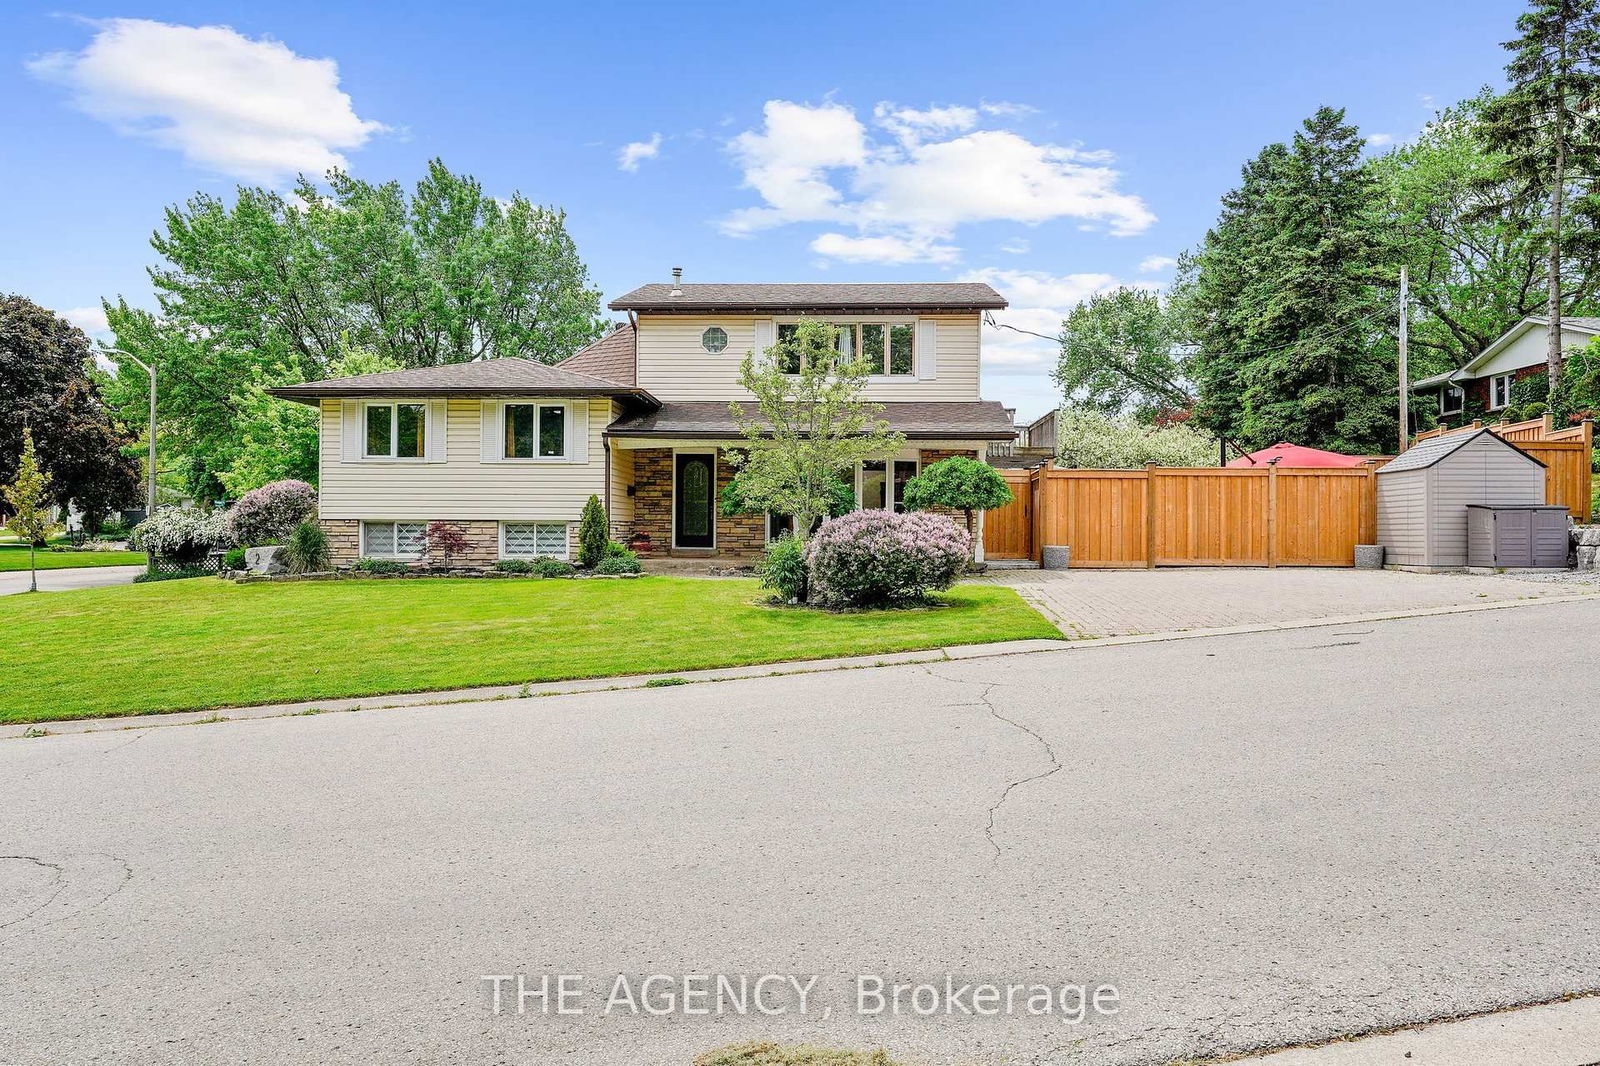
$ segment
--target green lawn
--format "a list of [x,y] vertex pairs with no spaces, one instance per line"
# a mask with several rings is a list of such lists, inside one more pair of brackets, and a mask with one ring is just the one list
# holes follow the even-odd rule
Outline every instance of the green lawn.
[[[92,551],[76,552],[40,550],[36,554],[37,568],[41,570],[97,566],[128,565],[145,565],[146,557],[143,553],[120,551]],[[0,543],[0,573],[29,570],[29,549],[23,544],[14,543]]]
[[25,722],[650,672],[666,672],[843,655],[870,654],[999,640],[1061,636],[1007,587],[963,584],[943,595],[940,608],[839,614],[763,606],[754,580],[699,580],[656,576],[632,581],[456,579],[237,584],[206,578],[0,598],[0,628],[6,635],[0,666],[0,722]]

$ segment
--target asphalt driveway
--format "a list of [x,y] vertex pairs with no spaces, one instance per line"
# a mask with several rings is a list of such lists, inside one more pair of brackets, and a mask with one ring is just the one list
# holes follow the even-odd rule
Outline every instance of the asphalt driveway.
[[[1307,1040],[1600,988],[1600,784],[1589,680],[1600,602],[1586,601],[1400,621],[654,689],[0,741],[0,1063],[455,1063],[686,1064],[701,1049],[758,1035],[887,1048],[911,1062],[1137,1064]],[[1121,1010],[1070,1026],[1058,1017],[856,1016],[847,993],[854,974],[933,982],[947,972],[966,979],[1116,986]],[[820,974],[811,1010],[770,1017],[603,1014],[616,974]],[[494,1014],[485,975],[583,974],[582,1015]]]

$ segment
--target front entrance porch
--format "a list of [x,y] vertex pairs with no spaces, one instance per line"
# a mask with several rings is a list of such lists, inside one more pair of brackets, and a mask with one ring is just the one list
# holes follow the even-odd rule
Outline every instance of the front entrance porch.
[[[784,531],[783,520],[762,515],[721,515],[718,504],[721,493],[736,473],[723,447],[712,442],[672,447],[613,448],[613,536],[635,544],[648,537],[647,558],[716,559],[734,565],[755,561],[764,553],[770,535]],[[905,482],[923,467],[956,454],[974,455],[976,448],[918,448],[889,461],[869,464],[857,472],[854,488],[857,499],[867,506],[899,508]]]

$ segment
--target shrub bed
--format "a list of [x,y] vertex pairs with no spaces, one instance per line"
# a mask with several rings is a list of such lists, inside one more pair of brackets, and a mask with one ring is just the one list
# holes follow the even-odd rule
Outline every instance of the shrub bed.
[[807,543],[805,553],[812,601],[828,607],[858,607],[912,604],[923,600],[931,592],[949,588],[970,559],[971,541],[964,530],[948,517],[927,513],[900,514],[875,509],[857,511],[826,521]]

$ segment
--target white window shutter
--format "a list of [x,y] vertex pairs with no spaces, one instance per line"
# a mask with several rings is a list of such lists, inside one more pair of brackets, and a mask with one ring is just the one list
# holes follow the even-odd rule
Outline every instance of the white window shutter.
[[497,461],[503,456],[501,406],[500,402],[484,399],[481,404],[480,430],[481,448],[480,459],[484,463]]
[[341,405],[342,462],[354,462],[363,458],[364,450],[364,428],[362,420],[362,406],[358,401],[344,400]]
[[757,359],[764,357],[765,353],[776,341],[776,321],[769,319],[757,319],[754,324],[754,353]]
[[914,347],[914,356],[916,377],[920,380],[935,380],[937,376],[937,321],[930,319],[919,319],[916,324]]
[[569,461],[580,464],[588,462],[589,428],[589,412],[590,400],[575,400],[568,405],[568,433],[567,456]]
[[427,405],[427,418],[425,452],[425,461],[431,463],[444,463],[447,458],[447,443],[448,400],[430,400]]

